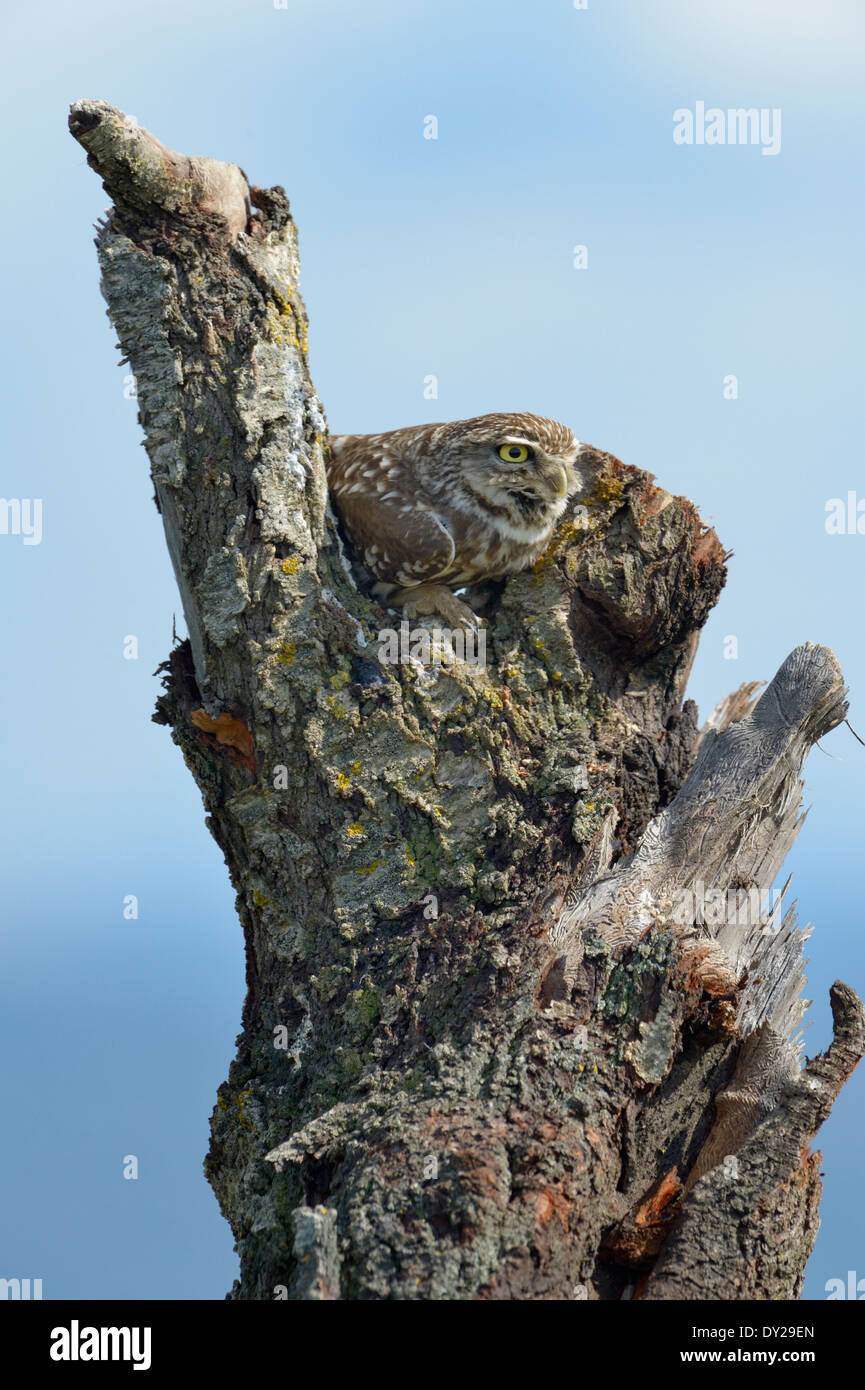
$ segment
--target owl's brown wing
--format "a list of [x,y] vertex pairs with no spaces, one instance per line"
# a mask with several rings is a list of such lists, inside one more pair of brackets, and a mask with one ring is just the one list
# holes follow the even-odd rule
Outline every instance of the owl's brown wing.
[[437,513],[422,503],[408,503],[404,496],[400,501],[355,493],[341,496],[335,489],[335,503],[349,537],[361,560],[377,579],[404,586],[413,586],[445,576],[452,564],[456,552],[453,538]]

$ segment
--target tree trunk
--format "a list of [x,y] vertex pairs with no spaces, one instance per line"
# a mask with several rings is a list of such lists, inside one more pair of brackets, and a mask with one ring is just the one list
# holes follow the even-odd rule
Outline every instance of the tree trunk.
[[865,1047],[862,1004],[844,984],[833,987],[834,1043],[803,1069],[793,1034],[801,1018],[803,932],[778,903],[767,922],[758,890],[770,886],[799,827],[800,769],[811,744],[845,717],[843,679],[832,652],[809,644],[792,653],[759,701],[751,685],[721,704],[699,738],[695,704],[681,701],[700,630],[725,581],[725,552],[690,504],[599,449],[580,459],[588,484],[535,570],[470,592],[469,601],[486,619],[486,664],[385,660],[378,632],[398,627],[344,547],[326,496],[327,423],[309,376],[294,224],[283,189],[251,189],[238,167],[174,154],[108,104],[88,100],[74,105],[69,124],[115,203],[96,240],[110,316],[132,366],[157,498],[190,632],[168,657],[156,719],[169,725],[203,794],[210,828],[226,857],[245,934],[248,988],[237,1058],[218,1094],[206,1171],[237,1240],[242,1276],[229,1297],[243,1299],[795,1299],[818,1226],[819,1158],[807,1145]]

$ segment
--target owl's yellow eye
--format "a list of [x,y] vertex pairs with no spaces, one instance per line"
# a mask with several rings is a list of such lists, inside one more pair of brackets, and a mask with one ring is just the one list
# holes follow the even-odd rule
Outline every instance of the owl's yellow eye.
[[532,452],[526,445],[512,444],[503,444],[498,450],[498,456],[505,461],[515,463],[527,461],[531,456]]

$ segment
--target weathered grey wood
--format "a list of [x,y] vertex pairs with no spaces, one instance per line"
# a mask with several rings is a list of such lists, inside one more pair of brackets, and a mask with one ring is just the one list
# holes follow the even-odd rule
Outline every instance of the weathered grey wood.
[[[697,743],[696,708],[682,697],[700,629],[723,584],[725,552],[691,505],[600,450],[583,455],[587,487],[535,571],[471,591],[471,607],[487,618],[487,667],[390,665],[379,656],[378,631],[400,620],[376,604],[335,529],[325,486],[326,421],[309,375],[295,231],[283,190],[250,187],[237,167],[175,154],[103,102],[78,102],[69,123],[115,203],[96,240],[109,313],[136,377],[140,416],[190,636],[169,655],[159,708],[201,789],[211,830],[227,857],[246,941],[248,989],[237,1055],[214,1110],[207,1173],[237,1239],[242,1275],[231,1296],[249,1299],[619,1298],[641,1278],[648,1297],[795,1297],[812,1239],[820,1176],[803,1148],[828,1108],[832,1088],[861,1052],[853,995],[840,986],[835,1048],[796,1081],[802,935],[790,910],[774,933],[762,923],[708,930],[672,922],[668,897],[695,882],[748,884],[776,871],[799,824],[799,769],[809,745],[844,712],[840,671],[823,648],[798,648],[751,712],[752,690],[736,693]],[[735,1212],[707,1246],[700,1213],[734,1156],[740,1168]],[[744,1278],[734,1243],[744,1229],[788,1252]]]
[[[779,1084],[778,1068],[770,1066],[768,1075],[746,1059],[733,1083],[739,1094],[732,1103],[759,1111],[751,1136],[729,1163],[721,1158],[722,1139],[718,1144],[718,1164],[694,1187],[647,1280],[641,1296],[649,1300],[712,1299],[763,1299],[768,1286],[775,1290],[774,1297],[791,1299],[800,1296],[804,1263],[810,1253],[818,1228],[820,1153],[810,1153],[807,1144],[828,1115],[835,1098],[865,1050],[865,1018],[860,1000],[850,988],[837,981],[831,991],[835,1038],[827,1051],[808,1063],[804,1071]],[[723,1106],[716,1127],[723,1124]]]
[[[614,948],[637,941],[651,922],[681,927],[682,947],[694,956],[705,985],[716,994],[738,988],[738,1015],[747,1035],[766,1019],[777,1033],[789,1036],[801,1021],[801,949],[806,934],[794,931],[795,917],[789,914],[779,927],[760,910],[800,827],[801,769],[812,743],[844,719],[847,708],[841,670],[831,651],[808,643],[791,653],[750,713],[718,730],[705,729],[693,769],[673,802],[649,824],[637,852],[618,868],[595,880],[567,906],[550,937],[566,957],[572,974],[581,960],[583,933],[589,926]],[[705,925],[680,919],[680,902],[700,884],[725,897],[723,920]],[[730,920],[728,893],[739,893],[744,901]]]

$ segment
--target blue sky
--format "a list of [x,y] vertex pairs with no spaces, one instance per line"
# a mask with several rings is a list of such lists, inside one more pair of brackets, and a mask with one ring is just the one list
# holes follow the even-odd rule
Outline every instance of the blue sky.
[[[811,638],[834,648],[851,688],[851,722],[865,734],[862,584],[865,535],[827,535],[826,502],[865,489],[862,459],[864,13],[855,1],[683,0],[516,4],[514,0],[384,3],[160,0],[135,7],[86,0],[17,7],[3,58],[5,336],[2,369],[11,407],[3,423],[2,496],[43,499],[42,543],[1,534],[2,608],[4,913],[0,1099],[8,1122],[0,1169],[3,1277],[42,1277],[46,1297],[222,1298],[237,1271],[230,1233],[201,1174],[210,1109],[232,1054],[243,995],[242,943],[224,861],[205,830],[200,798],[167,731],[149,720],[178,602],[135,417],[100,294],[91,226],[108,201],[66,128],[67,103],[85,95],[113,101],[175,149],[238,161],[255,184],[284,184],[298,220],[313,372],[333,430],[360,432],[511,408],[549,415],[695,501],[734,555],[727,587],[703,634],[690,689],[702,713],[741,681],[770,677],[792,646]],[[829,1041],[828,986],[836,976],[865,989],[862,888],[865,752],[843,727],[806,764],[807,824],[789,862],[803,918],[812,922],[809,1052]],[[806,1297],[821,1298],[826,1279],[865,1272],[865,1202],[862,1190],[865,1072],[850,1081],[817,1142],[825,1154],[822,1229],[807,1274]],[[675,145],[673,112],[697,104],[781,109],[781,153],[740,145]],[[139,1181],[122,1180],[123,1155],[139,1156]],[[139,897],[137,921],[121,916],[126,893]],[[138,636],[139,660],[122,659],[126,635]],[[587,246],[588,269],[573,269],[573,246]],[[424,117],[437,116],[438,140],[423,139]],[[738,377],[738,399],[723,398],[726,376]],[[438,377],[438,400],[422,394],[429,374]],[[727,636],[738,639],[738,659],[724,659]]]

